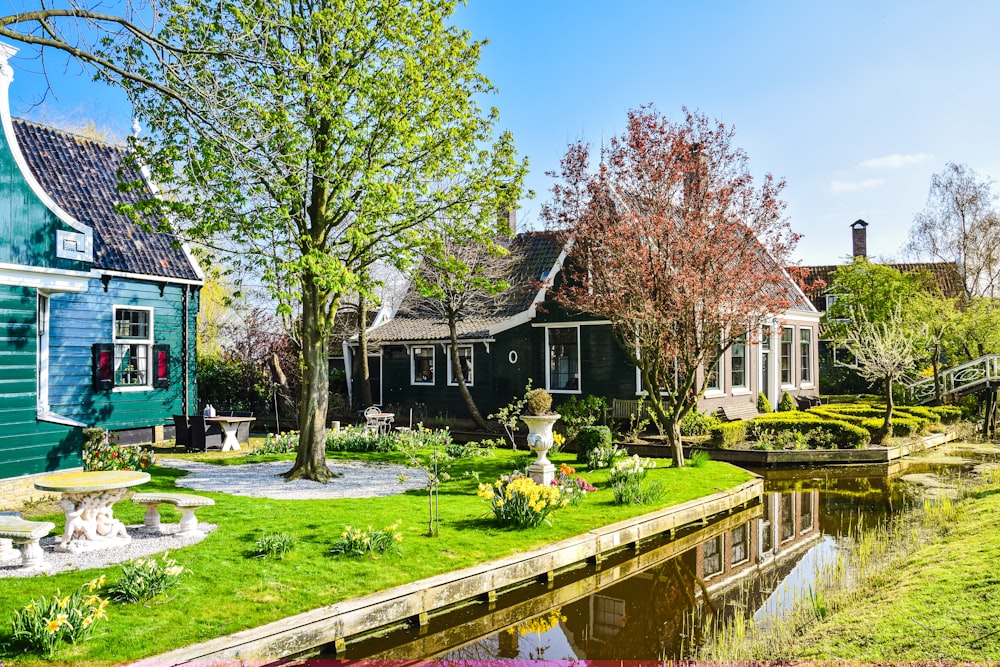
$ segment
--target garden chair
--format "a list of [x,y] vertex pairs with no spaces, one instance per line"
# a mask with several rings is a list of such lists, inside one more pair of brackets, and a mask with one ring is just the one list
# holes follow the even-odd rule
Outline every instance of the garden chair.
[[206,451],[209,449],[221,449],[224,435],[220,427],[216,424],[210,424],[206,426],[205,419],[202,415],[193,415],[188,418],[190,425],[188,451]]
[[188,449],[190,445],[190,436],[188,420],[185,415],[173,415],[173,419],[175,427],[175,446],[180,446]]
[[380,434],[382,426],[381,411],[377,406],[370,406],[364,410],[363,414],[366,420],[365,429],[367,432],[371,432],[377,435]]

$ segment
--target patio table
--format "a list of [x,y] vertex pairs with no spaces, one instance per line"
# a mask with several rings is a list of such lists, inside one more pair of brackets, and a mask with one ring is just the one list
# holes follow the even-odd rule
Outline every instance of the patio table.
[[204,422],[218,424],[224,432],[224,439],[222,445],[222,451],[237,450],[241,449],[237,435],[239,424],[245,422],[251,422],[255,421],[255,417],[237,416],[224,416],[221,415],[213,417],[205,417]]
[[123,498],[128,488],[148,482],[151,476],[147,473],[136,471],[92,471],[55,474],[37,479],[34,483],[35,488],[44,491],[58,492],[63,494],[59,504],[65,512],[66,519],[64,534],[55,549],[62,552],[76,553],[126,544],[131,541],[123,523],[113,517],[112,508],[115,502]]

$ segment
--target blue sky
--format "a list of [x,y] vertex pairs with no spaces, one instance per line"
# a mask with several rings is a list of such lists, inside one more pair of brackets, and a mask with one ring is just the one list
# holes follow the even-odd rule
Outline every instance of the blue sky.
[[[456,22],[478,39],[489,39],[480,67],[500,91],[488,101],[500,109],[502,127],[512,130],[520,152],[530,159],[528,186],[538,193],[519,213],[522,227],[539,227],[538,214],[552,181],[543,173],[556,167],[569,142],[583,139],[594,144],[624,129],[627,110],[651,102],[668,117],[680,119],[683,105],[736,127],[736,143],[747,151],[755,174],[769,172],[788,181],[784,194],[793,228],[804,235],[795,255],[805,264],[837,263],[850,253],[850,223],[861,217],[869,222],[869,255],[899,257],[915,213],[925,206],[930,177],[950,161],[967,164],[982,176],[1000,177],[1000,39],[1000,2],[688,2],[661,0],[472,0],[456,13]],[[54,124],[92,119],[125,134],[132,123],[121,96],[96,84],[77,66],[53,57],[48,74],[58,99],[30,109],[44,84],[22,68],[38,70],[37,61],[16,60],[11,97],[14,114]]]

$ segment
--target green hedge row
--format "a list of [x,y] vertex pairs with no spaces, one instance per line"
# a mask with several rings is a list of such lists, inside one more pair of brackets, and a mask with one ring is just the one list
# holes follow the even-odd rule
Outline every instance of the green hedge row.
[[748,421],[738,420],[740,421],[723,422],[714,426],[710,430],[711,440],[712,444],[723,449],[730,448],[746,440]]
[[812,431],[822,431],[832,434],[838,444],[844,447],[861,448],[871,441],[871,434],[861,426],[853,424],[848,421],[834,418],[826,418],[806,411],[800,412],[773,413],[755,418],[750,422],[772,430],[801,430],[808,438]]
[[[873,437],[881,428],[884,420],[883,413],[873,406],[866,410],[861,407],[855,410],[846,411],[842,408],[834,410],[827,406],[818,406],[805,411],[819,417],[834,420],[842,421],[863,428]],[[921,431],[928,421],[912,417],[898,416],[893,419],[893,436],[904,437]]]

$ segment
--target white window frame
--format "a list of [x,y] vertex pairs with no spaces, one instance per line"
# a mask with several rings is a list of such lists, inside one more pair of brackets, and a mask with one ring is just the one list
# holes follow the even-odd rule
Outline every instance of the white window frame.
[[[111,325],[114,363],[113,372],[113,392],[145,391],[153,389],[153,365],[154,361],[152,349],[155,341],[154,318],[154,308],[122,304],[114,304]],[[145,348],[145,384],[124,384],[120,382],[119,367],[121,363],[120,348],[124,346],[140,346]],[[147,336],[143,338],[137,338],[129,337],[119,338],[117,330],[117,315],[119,311],[141,311],[147,313]]]
[[[435,346],[432,344],[414,345],[410,347],[410,355],[411,385],[420,386],[432,386],[435,384],[436,372],[436,357]],[[416,375],[416,354],[417,350],[425,350],[430,349],[430,369],[431,379],[428,381],[418,381]]]
[[[800,535],[810,531],[816,523],[816,505],[813,491],[809,490],[804,490],[799,493],[797,512],[797,528]],[[809,507],[809,524],[805,525],[803,510],[807,503]]]
[[[777,493],[769,493],[762,496],[762,504],[764,509],[764,513],[761,519],[758,519],[758,553],[762,558],[773,554],[777,545],[779,544],[778,524],[778,520],[776,516],[777,502]],[[770,547],[765,550],[765,534],[769,535],[770,543]]]
[[[544,367],[545,371],[545,389],[551,393],[566,394],[582,394],[582,379],[581,346],[580,326],[575,324],[555,324],[545,327]],[[575,329],[576,333],[576,349],[577,389],[556,389],[551,386],[551,369],[552,365],[550,339],[550,329]]]
[[[794,382],[795,378],[795,328],[792,326],[781,326],[781,335],[778,339],[778,370],[780,383],[782,389],[793,388],[796,386]],[[789,350],[788,363],[788,372],[789,382],[785,382],[784,372],[782,365],[784,354],[784,334],[786,331],[790,332]]]
[[[749,379],[750,369],[750,365],[748,364],[750,348],[747,338],[745,336],[742,341],[737,342],[730,346],[729,354],[730,356],[730,378],[730,388],[732,395],[748,395],[751,393]],[[735,384],[732,375],[732,371],[735,364],[731,361],[736,356],[731,353],[738,346],[742,346],[743,352],[743,384]]]
[[721,354],[718,359],[715,366],[717,381],[717,386],[710,387],[707,385],[711,372],[706,367],[705,372],[705,390],[703,394],[704,398],[716,398],[725,396],[725,388],[727,385],[725,378],[726,365],[724,359],[725,354]]
[[49,348],[51,316],[49,295],[39,291],[37,295],[37,321],[36,328],[38,340],[37,361],[37,413],[47,413],[50,409],[49,398]]
[[[705,545],[702,555],[702,565],[703,575],[706,580],[719,575],[725,571],[725,565],[726,561],[725,554],[725,542],[723,535],[719,535],[707,541],[703,544]],[[709,555],[707,551],[708,544],[716,544],[717,550],[715,554],[719,561],[719,569],[709,572],[707,568]]]
[[[811,388],[814,386],[813,377],[813,329],[809,327],[800,327],[799,332],[800,386],[804,388]],[[803,333],[808,333],[808,340],[803,338]],[[807,354],[803,355],[803,348],[806,348]]]
[[[733,566],[742,564],[748,562],[751,557],[751,542],[750,523],[748,522],[736,527],[730,531],[730,561]],[[736,533],[738,529],[743,529],[743,537],[742,544],[744,552],[744,557],[738,560],[736,559],[735,548],[737,546]]]
[[[474,386],[475,373],[474,368],[474,344],[461,344],[457,345],[460,355],[463,348],[468,348],[469,370],[470,377],[466,381],[466,386],[470,387]],[[445,351],[447,359],[447,370],[448,386],[458,386],[459,384],[455,379],[455,374],[453,371],[453,367],[451,351],[451,344],[445,345]]]

